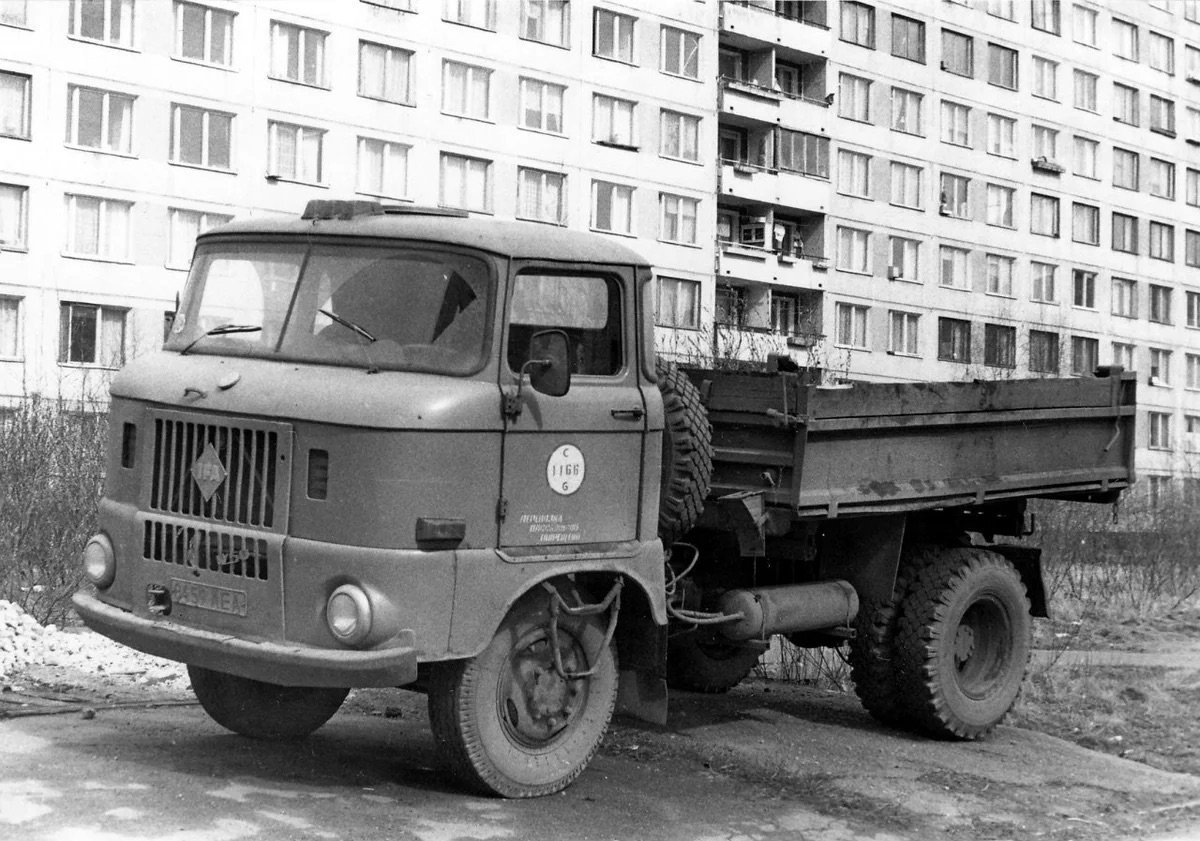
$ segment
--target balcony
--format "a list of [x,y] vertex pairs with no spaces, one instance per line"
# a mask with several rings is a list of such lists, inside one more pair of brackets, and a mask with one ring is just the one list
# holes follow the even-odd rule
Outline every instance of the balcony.
[[780,123],[780,106],[785,97],[780,91],[753,82],[721,77],[718,114],[722,122],[739,125],[751,125],[755,123],[767,123],[773,125]]
[[720,35],[722,43],[747,49],[760,48],[765,45],[785,47],[791,54],[811,58],[827,58],[834,37],[828,27],[815,21],[797,20],[775,14],[773,4],[765,6],[747,3],[721,2]]
[[720,196],[727,199],[731,198],[746,204],[768,204],[817,213],[826,213],[829,201],[831,188],[828,180],[787,170],[781,170],[744,161],[734,161],[722,160],[718,183]]
[[827,258],[818,255],[798,256],[757,244],[717,241],[717,275],[719,279],[814,290],[823,289],[828,268]]

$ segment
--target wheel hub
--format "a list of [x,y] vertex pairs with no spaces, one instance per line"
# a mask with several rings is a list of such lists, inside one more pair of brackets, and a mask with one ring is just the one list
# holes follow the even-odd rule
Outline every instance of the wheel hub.
[[954,647],[954,653],[956,661],[960,665],[969,659],[975,648],[975,636],[973,628],[965,624],[958,626],[955,636]]
[[[503,718],[514,737],[519,741],[534,745],[545,743],[564,729],[580,706],[587,680],[566,680],[555,669],[553,653],[547,639],[541,639],[513,653],[510,663],[510,679],[503,698]],[[577,648],[569,639],[563,639],[560,654],[564,671],[569,673],[578,669],[580,659]]]

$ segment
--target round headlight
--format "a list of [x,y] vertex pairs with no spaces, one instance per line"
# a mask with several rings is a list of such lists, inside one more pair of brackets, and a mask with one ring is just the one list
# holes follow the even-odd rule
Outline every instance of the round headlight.
[[111,585],[115,577],[115,557],[111,543],[106,535],[98,534],[89,539],[82,552],[82,563],[85,576],[94,585],[100,589],[104,589]]
[[327,624],[333,636],[345,645],[354,645],[360,643],[370,635],[372,623],[372,611],[369,598],[362,588],[352,584],[346,584],[337,588],[330,596],[327,602],[326,613]]

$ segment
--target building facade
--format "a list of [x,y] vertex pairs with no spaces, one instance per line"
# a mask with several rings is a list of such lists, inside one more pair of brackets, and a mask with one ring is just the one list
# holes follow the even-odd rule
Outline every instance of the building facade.
[[0,397],[52,393],[92,400],[121,361],[160,344],[198,232],[235,215],[298,212],[311,197],[355,197],[443,206],[626,237],[658,270],[658,348],[679,358],[787,353],[842,378],[917,380],[1088,375],[1097,365],[1118,364],[1139,371],[1139,465],[1156,482],[1190,474],[1200,445],[1200,13],[1196,0],[927,0],[899,3],[852,0],[680,0],[659,4],[549,0],[61,0],[0,0]]

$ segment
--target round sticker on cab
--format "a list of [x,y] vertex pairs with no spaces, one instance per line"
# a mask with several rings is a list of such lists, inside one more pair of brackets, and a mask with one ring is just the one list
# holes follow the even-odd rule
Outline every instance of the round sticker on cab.
[[582,484],[585,476],[585,461],[582,452],[574,445],[563,445],[556,448],[547,462],[546,475],[549,487],[559,495],[567,496],[576,492]]

